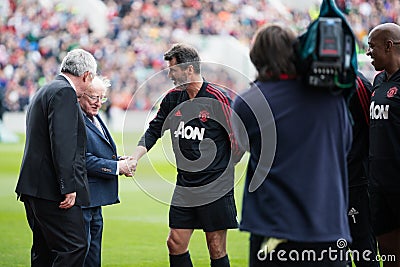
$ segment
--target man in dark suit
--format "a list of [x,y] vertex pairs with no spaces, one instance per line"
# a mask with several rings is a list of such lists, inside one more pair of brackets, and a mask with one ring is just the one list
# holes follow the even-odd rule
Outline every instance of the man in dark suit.
[[60,73],[54,80],[37,91],[28,108],[26,120],[26,143],[18,183],[15,191],[24,203],[27,219],[33,234],[33,243],[31,251],[31,266],[82,266],[84,261],[87,248],[87,242],[85,233],[81,206],[89,204],[88,188],[85,163],[86,136],[84,119],[77,100],[76,90],[83,92],[90,87],[97,70],[97,64],[93,56],[85,50],[79,49],[74,49],[67,54],[61,64]]
[[106,126],[103,122],[98,113],[102,105],[107,99],[105,97],[107,88],[110,86],[110,81],[104,77],[95,77],[92,84],[92,88],[87,91],[82,93],[78,92],[78,100],[85,117],[87,137],[86,165],[88,176],[90,196],[90,205],[83,206],[83,212],[89,247],[87,253],[84,266],[87,267],[101,266],[101,248],[103,224],[102,210],[102,206],[119,203],[118,192],[118,174],[128,176],[132,176],[129,166],[131,159],[117,156],[116,146]]

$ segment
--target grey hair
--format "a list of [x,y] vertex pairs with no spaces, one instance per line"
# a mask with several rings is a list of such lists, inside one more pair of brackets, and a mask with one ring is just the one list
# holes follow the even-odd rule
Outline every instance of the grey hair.
[[99,81],[104,87],[106,91],[107,91],[107,90],[111,85],[111,81],[107,77],[99,75],[97,75],[94,79],[92,83],[96,81],[94,80],[99,80]]
[[97,64],[95,59],[92,54],[82,49],[74,49],[67,53],[67,54],[62,61],[60,69],[60,72],[65,73],[69,73],[73,75],[78,77],[82,75],[87,71],[95,75],[97,71]]

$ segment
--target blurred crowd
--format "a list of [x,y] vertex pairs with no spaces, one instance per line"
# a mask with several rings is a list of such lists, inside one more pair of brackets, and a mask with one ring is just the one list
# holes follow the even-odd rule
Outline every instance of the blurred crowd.
[[[0,91],[5,109],[11,111],[24,110],[34,92],[58,73],[60,61],[69,49],[79,47],[92,52],[99,63],[99,73],[109,77],[112,83],[109,95],[110,102],[105,107],[112,105],[124,109],[148,110],[155,100],[159,98],[166,81],[165,75],[159,75],[155,81],[147,82],[148,78],[165,68],[163,54],[172,43],[183,40],[189,34],[232,36],[248,47],[252,37],[258,26],[266,23],[275,22],[291,25],[296,32],[301,33],[318,14],[319,6],[314,6],[305,11],[293,10],[276,3],[280,1],[238,0],[205,1],[195,0],[104,0],[107,10],[107,27],[105,37],[96,35],[86,17],[82,16],[77,9],[68,7],[60,1],[56,1],[49,7],[44,6],[38,0],[3,0],[0,4]],[[337,0],[337,4],[345,13],[357,37],[360,53],[367,48],[367,34],[372,27],[383,22],[399,22],[400,1],[396,0]],[[138,90],[145,82],[147,90]]]

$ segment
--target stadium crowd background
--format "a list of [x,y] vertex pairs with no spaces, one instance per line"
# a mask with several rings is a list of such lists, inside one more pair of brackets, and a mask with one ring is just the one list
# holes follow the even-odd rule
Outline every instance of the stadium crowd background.
[[[156,99],[160,98],[160,89],[166,80],[158,79],[138,94],[131,103],[131,97],[148,77],[164,68],[163,53],[172,43],[183,40],[187,34],[199,34],[209,36],[231,36],[248,47],[254,33],[259,26],[266,23],[277,22],[289,25],[299,33],[305,30],[310,21],[318,15],[319,6],[315,5],[307,10],[298,10],[276,5],[277,1],[241,0],[204,1],[192,0],[105,0],[107,24],[103,37],[95,34],[89,21],[76,10],[56,1],[49,7],[44,6],[38,0],[1,0],[0,5],[0,93],[3,99],[3,108],[7,111],[20,111],[24,110],[35,91],[57,74],[60,62],[68,49],[78,47],[88,50],[94,54],[99,63],[99,73],[107,76],[111,79],[112,87],[109,93],[110,104],[121,109],[148,110]],[[380,23],[387,22],[399,22],[400,0],[336,0],[337,4],[345,13],[352,28],[358,39],[359,54],[365,53],[367,46],[367,35],[370,29]]]

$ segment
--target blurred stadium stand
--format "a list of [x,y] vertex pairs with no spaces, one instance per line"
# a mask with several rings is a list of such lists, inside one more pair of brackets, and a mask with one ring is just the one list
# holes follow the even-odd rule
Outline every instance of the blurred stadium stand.
[[[253,35],[259,26],[268,23],[281,23],[292,27],[294,31],[301,33],[318,14],[320,0],[231,0],[211,1],[189,0],[56,0],[0,0],[0,95],[4,96],[2,103],[6,113],[24,111],[35,91],[57,74],[60,61],[68,50],[77,47],[83,48],[93,53],[99,63],[99,73],[108,76],[113,83],[109,95],[111,109],[106,109],[113,114],[120,114],[118,110],[148,111],[152,109],[160,95],[172,85],[163,75],[156,75],[164,70],[163,52],[174,42],[183,41],[191,43],[197,47],[203,60],[214,63],[218,71],[213,70],[205,75],[209,80],[229,86],[238,91],[246,87],[248,82],[254,78],[254,70],[248,59],[248,49]],[[360,69],[371,81],[376,74],[365,56],[367,34],[372,27],[382,22],[399,22],[400,0],[336,0],[337,4],[345,13],[358,39]]]

